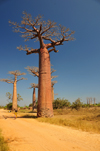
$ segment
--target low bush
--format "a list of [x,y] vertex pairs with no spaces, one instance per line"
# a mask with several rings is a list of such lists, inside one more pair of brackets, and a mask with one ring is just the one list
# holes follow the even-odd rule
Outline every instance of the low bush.
[[65,108],[70,106],[70,102],[68,100],[64,99],[56,98],[58,99],[54,100],[53,105],[53,109],[60,109]]
[[12,110],[12,103],[8,103],[7,105],[7,109],[10,110]]
[[73,108],[77,110],[81,107],[82,107],[83,103],[79,100],[81,99],[79,98],[74,102],[73,102],[71,106],[72,110]]

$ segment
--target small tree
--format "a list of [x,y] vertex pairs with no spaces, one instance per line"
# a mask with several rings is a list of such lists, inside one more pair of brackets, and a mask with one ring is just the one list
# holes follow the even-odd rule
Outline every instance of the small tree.
[[[69,27],[67,30],[66,27],[60,25],[58,26],[57,27],[56,23],[49,20],[47,22],[42,19],[44,18],[40,15],[33,19],[31,15],[26,13],[27,12],[23,12],[24,16],[22,18],[21,24],[16,23],[18,22],[13,22],[9,21],[10,25],[13,25],[15,30],[15,32],[19,32],[22,33],[22,37],[25,38],[25,41],[30,40],[28,39],[34,40],[34,39],[38,40],[40,45],[39,48],[39,49],[28,48],[27,46],[23,47],[21,46],[17,47],[17,49],[26,51],[27,56],[28,55],[34,53],[38,53],[39,55],[39,84],[38,95],[38,99],[37,116],[40,117],[42,116],[47,117],[52,117],[53,115],[52,97],[51,92],[51,75],[50,56],[50,52],[55,51],[53,52],[58,52],[58,50],[56,50],[56,46],[63,45],[64,41],[69,41],[74,39],[74,38],[70,36],[75,33],[74,32],[69,30]],[[46,41],[48,42],[45,42]]]
[[57,81],[52,81],[51,84],[52,98],[52,101],[54,101],[54,86],[56,82],[57,84]]
[[[13,97],[11,93],[9,92],[7,92],[6,95],[8,99],[9,101],[10,99],[10,103],[8,100],[9,103],[7,105],[7,109],[11,110],[12,108],[12,99]],[[24,99],[19,95],[21,94],[17,94],[17,101],[20,101]],[[18,106],[18,105],[17,104],[17,106]]]
[[17,111],[17,82],[21,80],[27,80],[23,77],[19,79],[17,79],[17,77],[22,75],[26,75],[26,73],[22,73],[18,70],[14,70],[16,71],[9,71],[9,74],[12,74],[14,77],[10,79],[0,79],[0,81],[7,82],[8,83],[12,83],[13,85],[13,95],[12,106],[12,110],[16,109]]
[[71,108],[72,106],[72,110],[74,107],[77,111],[81,106],[82,108],[83,103],[79,100],[81,99],[79,97],[74,103],[73,101]]
[[53,108],[56,109],[62,109],[70,106],[70,102],[66,99],[62,98],[63,99],[57,98],[58,99],[54,100],[53,104]]
[[10,100],[12,103],[12,95],[9,91],[8,93],[7,91],[6,96],[8,99],[7,100],[10,104]]

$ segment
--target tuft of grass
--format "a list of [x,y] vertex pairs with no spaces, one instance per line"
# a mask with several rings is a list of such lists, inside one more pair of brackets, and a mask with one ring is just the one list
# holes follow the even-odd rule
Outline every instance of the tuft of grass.
[[1,129],[0,132],[0,151],[9,151],[9,148],[7,143],[4,139],[2,135],[1,137]]
[[65,126],[72,127],[78,129],[82,129],[80,130],[91,132],[100,133],[100,108],[82,108],[78,110],[78,111],[74,109],[75,110],[67,109],[60,109],[54,110],[54,115],[56,115],[52,118],[38,118],[36,119],[40,122],[46,122],[52,124],[60,125],[61,126]]

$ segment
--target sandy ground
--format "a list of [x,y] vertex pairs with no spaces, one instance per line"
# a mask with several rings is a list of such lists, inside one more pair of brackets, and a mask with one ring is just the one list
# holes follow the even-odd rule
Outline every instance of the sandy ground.
[[[24,118],[19,118],[15,119],[13,118],[13,114],[6,111],[2,109],[0,109],[0,129],[2,129],[2,134],[8,143],[10,148],[10,151],[100,151],[100,134],[95,134],[72,129],[71,128],[58,126],[45,123],[41,123],[34,119]],[[7,119],[3,118],[7,116],[8,117]]]

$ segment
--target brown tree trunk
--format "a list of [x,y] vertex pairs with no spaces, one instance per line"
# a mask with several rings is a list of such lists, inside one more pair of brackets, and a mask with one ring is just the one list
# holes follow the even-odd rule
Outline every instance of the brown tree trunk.
[[50,57],[47,49],[45,48],[42,49],[41,47],[39,54],[39,83],[38,96],[38,100],[37,115],[39,117],[52,117],[53,115],[52,99],[51,94],[51,72],[50,61]]
[[13,109],[17,110],[17,89],[16,85],[17,81],[16,83],[17,80],[15,79],[13,86],[13,97],[12,106],[12,110],[15,110]]
[[36,105],[36,99],[35,92],[35,88],[33,88],[33,101],[32,103],[33,105],[32,109],[33,111]]
[[52,97],[52,103],[54,100],[54,89],[52,85],[51,89]]

